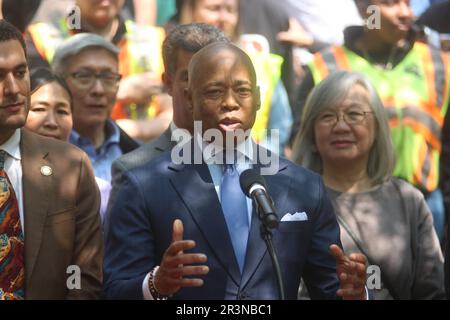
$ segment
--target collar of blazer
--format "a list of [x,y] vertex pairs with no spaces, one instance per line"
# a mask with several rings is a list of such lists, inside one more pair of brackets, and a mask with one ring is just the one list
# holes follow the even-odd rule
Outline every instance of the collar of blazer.
[[44,230],[45,220],[47,215],[51,191],[52,175],[45,175],[41,173],[41,167],[46,166],[53,167],[47,158],[49,154],[49,150],[45,149],[46,145],[41,142],[43,138],[25,129],[21,129],[21,140],[20,144],[22,160],[22,178],[23,200],[25,232],[24,234],[25,240],[25,253],[26,283],[28,284],[31,278],[37,258]]
[[[225,270],[238,287],[244,288],[251,278],[261,261],[264,257],[267,250],[265,244],[260,235],[260,228],[255,210],[253,209],[251,226],[249,236],[249,241],[246,255],[245,264],[242,276],[240,273],[231,242],[226,226],[220,203],[215,196],[208,197],[204,195],[215,195],[216,193],[212,179],[206,164],[197,165],[179,164],[170,163],[168,169],[177,173],[169,176],[172,185],[187,207],[193,219],[194,220]],[[288,190],[284,190],[285,186],[289,187],[291,178],[288,175],[278,174],[287,168],[288,162],[279,158],[279,166],[277,174],[265,177],[269,193],[272,197],[276,205],[279,214],[286,211],[283,207],[286,201]],[[261,168],[261,164],[257,163],[254,165],[257,171]]]
[[171,140],[172,132],[171,128],[169,126],[163,133],[160,137],[155,140],[155,143],[154,148],[159,151],[161,152],[165,152],[172,149],[176,144],[176,142]]
[[[260,155],[266,155],[265,160],[270,160],[271,157],[276,157],[277,161],[277,166],[272,175],[274,175],[286,169],[288,165],[288,162],[269,150],[257,144],[253,144],[257,149],[256,154],[256,158],[254,161],[253,166],[259,173],[264,174],[262,171],[263,168],[269,168],[272,164],[269,162],[267,165],[266,161],[260,161],[264,158]],[[185,145],[190,144],[190,162],[188,163],[176,163],[172,161],[170,162],[168,168],[177,171],[181,171],[187,166],[193,163],[198,164],[205,164],[203,160],[202,148],[196,143],[195,139],[192,139]],[[184,147],[182,146],[178,149],[174,149],[173,152],[175,152],[182,157],[184,151],[189,147]]]

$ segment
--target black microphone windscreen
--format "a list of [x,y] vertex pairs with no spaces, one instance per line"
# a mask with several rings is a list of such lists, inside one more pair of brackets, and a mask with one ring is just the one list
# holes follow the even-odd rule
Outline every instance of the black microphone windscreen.
[[266,185],[264,180],[262,176],[254,169],[247,169],[240,174],[240,185],[243,192],[249,197],[250,197],[249,191],[250,191],[251,186],[255,184],[259,184],[266,188]]

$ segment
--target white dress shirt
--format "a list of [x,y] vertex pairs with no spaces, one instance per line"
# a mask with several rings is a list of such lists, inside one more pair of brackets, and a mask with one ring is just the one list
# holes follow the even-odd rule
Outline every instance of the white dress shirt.
[[[235,167],[239,175],[244,171],[253,167],[252,165],[255,158],[253,151],[257,150],[252,140],[249,138],[237,145],[236,149],[226,150],[227,159],[233,159],[235,151],[237,151],[238,160],[235,164]],[[223,164],[213,163],[215,159],[222,162],[224,150],[221,146],[215,149],[219,152],[215,155],[206,152],[206,146],[210,143],[203,141],[203,160],[208,164],[208,168],[213,181],[216,192],[220,203],[221,203],[221,196],[220,187],[224,170]],[[247,197],[247,206],[249,226],[251,225],[252,205],[252,200]]]
[[175,131],[179,129],[176,124],[172,121],[171,121],[170,125],[169,123],[170,131],[173,133]]
[[14,190],[18,203],[19,210],[22,230],[24,234],[24,217],[23,198],[22,175],[21,157],[20,146],[21,133],[20,129],[16,129],[14,133],[4,144],[0,145],[0,149],[6,151],[7,155],[4,167],[10,181]]

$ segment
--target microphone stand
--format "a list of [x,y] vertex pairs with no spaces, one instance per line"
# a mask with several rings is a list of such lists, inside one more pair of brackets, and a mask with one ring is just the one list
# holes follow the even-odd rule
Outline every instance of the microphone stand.
[[[277,281],[280,300],[285,300],[285,295],[283,281],[280,266],[272,240],[272,233],[271,228],[267,225],[266,221],[269,220],[265,218],[260,210],[258,205],[256,201],[253,201],[261,223],[260,227],[261,235],[266,244],[267,249],[271,258],[272,263],[275,273]],[[279,227],[277,225],[275,228]]]

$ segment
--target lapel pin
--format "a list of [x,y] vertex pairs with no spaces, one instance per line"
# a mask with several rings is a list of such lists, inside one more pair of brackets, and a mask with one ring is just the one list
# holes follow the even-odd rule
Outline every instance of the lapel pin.
[[44,176],[48,176],[52,175],[52,168],[48,166],[45,165],[40,168],[41,175],[42,174]]

